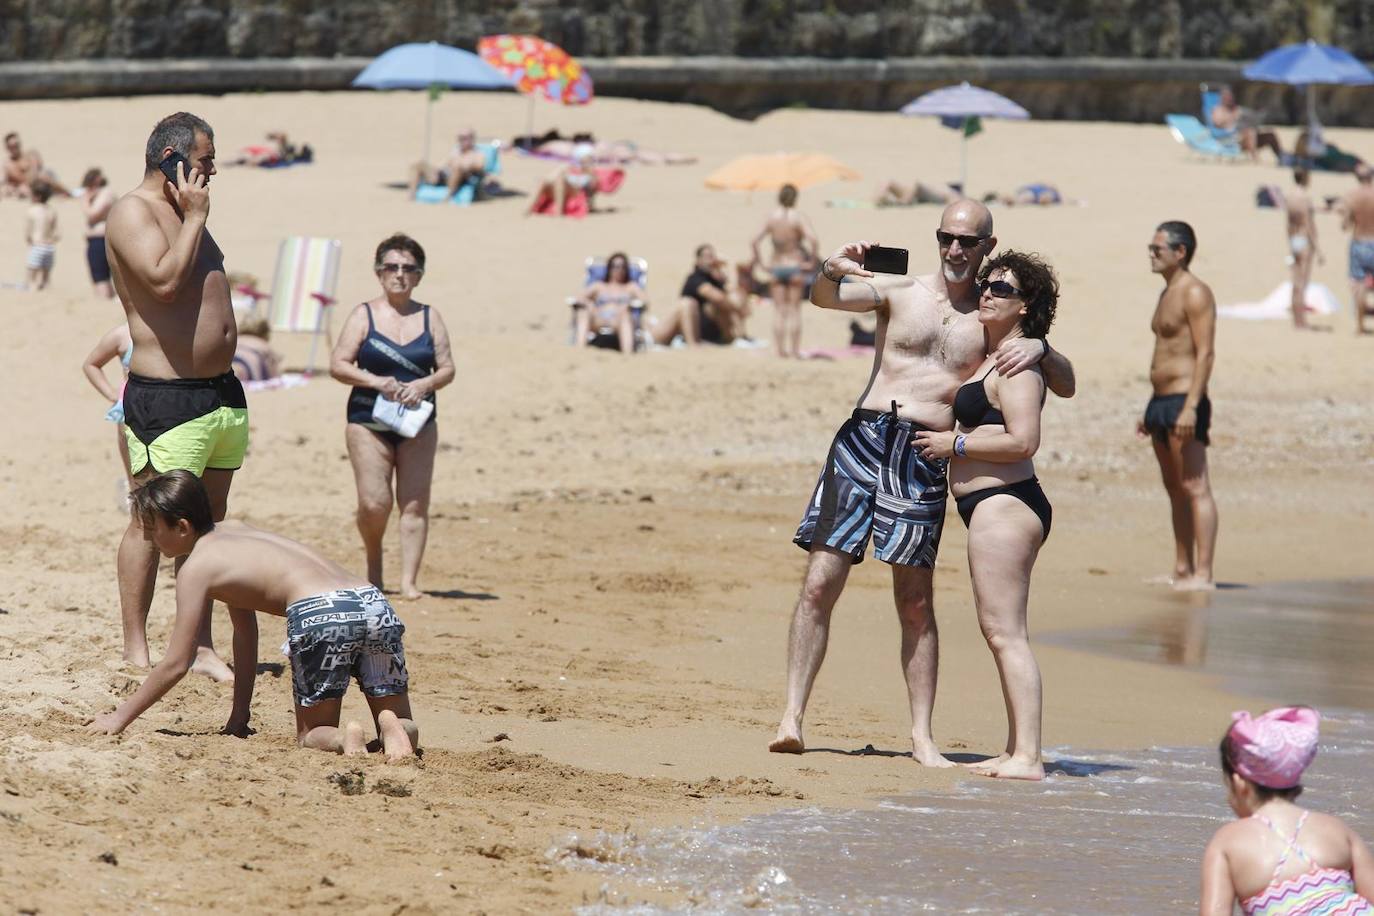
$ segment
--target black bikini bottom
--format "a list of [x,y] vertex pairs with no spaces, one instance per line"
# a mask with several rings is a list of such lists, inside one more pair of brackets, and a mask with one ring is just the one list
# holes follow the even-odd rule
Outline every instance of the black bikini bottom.
[[1052,508],[1036,477],[1011,484],[977,490],[956,498],[956,505],[959,513],[967,528],[978,504],[989,497],[1000,494],[1010,495],[1021,501],[1037,515],[1041,522],[1043,530],[1043,541],[1047,540],[1050,532],[1052,519]]

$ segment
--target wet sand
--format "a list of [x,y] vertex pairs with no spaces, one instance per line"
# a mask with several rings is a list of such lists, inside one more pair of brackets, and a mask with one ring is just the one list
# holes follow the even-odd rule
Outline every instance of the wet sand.
[[[210,224],[232,267],[269,282],[278,238],[291,233],[331,234],[344,242],[343,303],[372,296],[371,249],[389,231],[407,229],[431,250],[420,298],[441,308],[454,338],[459,380],[439,395],[440,444],[423,601],[402,605],[424,763],[400,768],[294,751],[288,677],[275,668],[260,676],[252,740],[220,738],[228,691],[191,678],[119,739],[87,739],[78,724],[130,692],[140,675],[121,666],[112,555],[121,530],[112,431],[79,371],[80,358],[119,315],[88,295],[76,206],[64,203],[54,289],[41,296],[0,288],[10,430],[0,447],[0,545],[6,558],[0,589],[0,903],[43,911],[346,906],[363,912],[560,911],[596,897],[604,877],[568,870],[545,854],[572,833],[709,822],[807,805],[855,808],[885,797],[953,787],[967,776],[922,771],[904,756],[908,727],[887,569],[870,560],[852,574],[806,728],[814,754],[767,755],[783,694],[785,629],[805,556],[788,542],[828,443],[869,373],[866,360],[783,364],[761,351],[664,352],[631,359],[569,350],[564,296],[577,291],[583,257],[622,248],[649,259],[651,311],[671,304],[697,242],[742,255],[771,198],[705,192],[701,179],[732,154],[805,146],[838,156],[866,177],[802,194],[826,249],[852,236],[911,247],[917,267],[933,265],[936,210],[826,210],[824,198],[864,196],[880,178],[954,174],[957,137],[930,124],[866,113],[783,111],[748,125],[696,108],[606,99],[585,112],[557,112],[559,126],[701,155],[696,167],[635,169],[608,213],[577,223],[522,218],[519,197],[467,209],[409,204],[382,184],[399,177],[420,143],[418,96],[298,94],[10,104],[6,117],[65,179],[79,178],[95,148],[117,188],[133,185],[146,132],[158,115],[184,107],[208,117],[225,152],[282,125],[317,149],[318,164],[279,171],[228,170],[215,181]],[[1252,208],[1254,186],[1282,178],[1275,169],[1191,162],[1158,125],[993,124],[969,145],[973,186],[1004,188],[1047,177],[1090,206],[997,213],[1003,245],[1041,250],[1059,269],[1066,293],[1053,339],[1078,365],[1080,396],[1048,405],[1037,471],[1056,509],[1056,529],[1037,566],[1031,609],[1035,633],[1142,625],[1206,601],[1143,584],[1172,562],[1167,513],[1150,450],[1131,435],[1148,393],[1149,316],[1158,290],[1143,251],[1157,221],[1190,218],[1202,238],[1196,269],[1225,302],[1258,298],[1283,279],[1281,218]],[[1223,527],[1217,568],[1224,581],[1247,584],[1362,575],[1372,506],[1374,341],[1354,339],[1348,311],[1327,334],[1296,335],[1280,323],[1221,323],[1212,458]],[[1036,648],[1045,674],[1047,746],[1108,749],[1210,744],[1232,708],[1263,702],[1230,692],[1219,673],[1090,653],[1045,641]],[[313,543],[353,569],[362,566],[342,431],[345,388],[324,378],[300,388],[252,396],[253,448],[230,499],[233,515]],[[951,510],[935,584],[943,646],[936,738],[960,754],[992,751],[1005,729],[995,671],[972,617],[962,527]],[[475,122],[483,135],[510,136],[524,128],[522,100],[461,94],[440,100],[435,125]],[[23,256],[21,207],[0,201],[0,281],[15,277]],[[848,317],[810,311],[803,346],[841,345]],[[1329,261],[1315,275],[1339,292],[1344,266],[1334,217],[1320,216]],[[149,623],[155,646],[166,640],[173,601],[166,566]],[[549,166],[507,156],[504,181],[527,189]],[[1331,131],[1339,145],[1374,154],[1374,133]],[[263,664],[276,664],[280,625],[265,621]],[[309,349],[301,337],[274,341],[298,367]],[[631,898],[680,894],[625,882],[612,890]],[[1316,175],[1314,193],[1339,193],[1349,179]],[[101,142],[64,147],[76,123]],[[770,315],[757,316],[753,333],[769,337]],[[394,533],[386,562],[396,578]]]

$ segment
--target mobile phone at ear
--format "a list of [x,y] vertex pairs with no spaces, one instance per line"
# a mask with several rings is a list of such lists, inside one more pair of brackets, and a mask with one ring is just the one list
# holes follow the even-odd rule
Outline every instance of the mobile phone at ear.
[[189,180],[191,169],[191,164],[185,157],[174,151],[159,163],[159,168],[169,182],[175,186],[178,185],[177,170],[180,163],[183,177]]
[[878,246],[874,245],[868,248],[864,256],[863,267],[867,270],[877,273],[897,274],[904,275],[908,272],[908,261],[909,253],[907,249]]

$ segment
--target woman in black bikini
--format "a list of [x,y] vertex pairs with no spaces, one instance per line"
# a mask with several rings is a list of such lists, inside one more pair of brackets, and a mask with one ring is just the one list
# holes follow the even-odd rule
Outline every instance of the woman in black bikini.
[[[1041,676],[1028,642],[1027,607],[1030,578],[1035,559],[1051,528],[1051,507],[1036,478],[1032,458],[1038,448],[1045,382],[1038,368],[1003,379],[990,356],[957,393],[953,404],[957,428],[951,432],[920,431],[914,438],[926,458],[950,458],[948,478],[960,514],[969,531],[968,556],[975,603],[981,629],[997,662],[1009,719],[1007,748],[1003,754],[974,766],[982,774],[1006,778],[1043,779],[1044,773],[1041,752]],[[985,262],[980,273],[979,322],[984,326],[985,352],[992,355],[1003,341],[1020,337],[1044,339],[1055,315],[1059,287],[1052,269],[1035,255],[1009,251]]]
[[438,311],[411,298],[424,273],[425,253],[421,246],[409,237],[398,233],[380,243],[373,263],[382,294],[354,308],[339,336],[331,360],[331,376],[352,387],[347,407],[346,443],[358,494],[357,524],[364,543],[369,581],[380,590],[383,586],[382,545],[393,503],[400,507],[401,598],[421,598],[417,580],[427,537],[428,513],[437,442],[436,414],[431,412],[423,426],[411,436],[397,432],[373,415],[379,397],[416,409],[422,401],[435,402],[434,392],[454,380],[455,372],[447,329]]

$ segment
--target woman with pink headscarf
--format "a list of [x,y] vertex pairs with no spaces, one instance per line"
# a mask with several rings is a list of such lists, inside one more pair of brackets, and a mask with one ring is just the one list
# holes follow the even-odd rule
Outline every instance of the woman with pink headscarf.
[[1237,712],[1219,748],[1230,807],[1240,819],[1218,830],[1203,853],[1201,916],[1229,916],[1238,900],[1243,913],[1258,916],[1371,916],[1374,912],[1374,857],[1363,841],[1336,817],[1308,811],[1293,803],[1302,792],[1301,775],[1317,753],[1319,713],[1302,706],[1275,709],[1253,719],[1248,712]]

